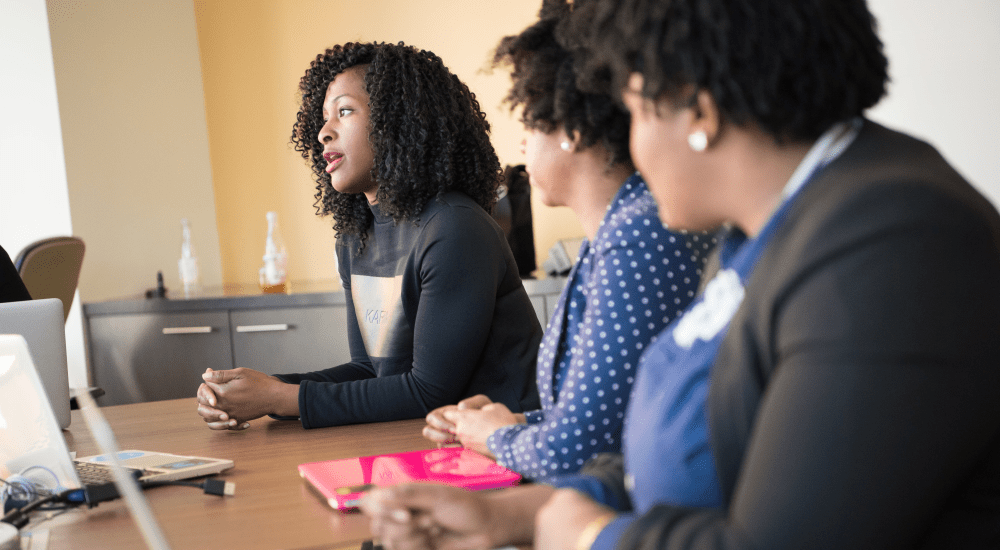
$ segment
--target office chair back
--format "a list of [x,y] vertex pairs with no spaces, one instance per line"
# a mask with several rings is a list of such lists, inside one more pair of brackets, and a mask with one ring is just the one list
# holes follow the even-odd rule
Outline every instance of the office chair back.
[[28,291],[33,299],[58,298],[62,301],[64,310],[64,321],[67,319],[77,286],[85,250],[84,242],[80,238],[71,236],[59,236],[40,240],[30,244],[19,253],[14,262],[15,267]]

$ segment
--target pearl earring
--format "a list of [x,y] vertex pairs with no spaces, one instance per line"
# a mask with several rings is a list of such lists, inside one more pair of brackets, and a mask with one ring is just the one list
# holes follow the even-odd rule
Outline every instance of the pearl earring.
[[702,152],[706,150],[708,143],[708,139],[706,133],[700,130],[693,133],[688,136],[688,142],[691,149],[696,152]]
[[571,150],[571,146],[570,142],[566,141],[562,141],[560,145],[561,149],[567,152]]

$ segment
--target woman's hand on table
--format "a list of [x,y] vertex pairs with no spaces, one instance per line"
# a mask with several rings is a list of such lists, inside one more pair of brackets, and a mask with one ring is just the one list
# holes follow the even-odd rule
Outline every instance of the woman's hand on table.
[[425,417],[427,424],[423,429],[423,436],[439,445],[453,444],[458,442],[455,436],[455,424],[445,418],[444,413],[448,411],[459,410],[477,410],[493,402],[488,397],[481,394],[464,399],[456,405],[447,405],[433,410]]
[[499,523],[490,509],[489,502],[482,494],[459,488],[444,485],[415,483],[375,489],[362,498],[360,509],[371,518],[371,530],[375,539],[388,550],[456,550],[472,548],[492,548],[500,545],[498,534],[494,531]]
[[446,410],[442,414],[445,420],[453,425],[454,438],[464,446],[491,458],[496,458],[487,445],[487,439],[497,430],[503,427],[519,423],[519,418],[515,415],[502,403],[488,403],[477,409],[465,409],[459,408]]
[[211,429],[222,430],[241,430],[249,427],[249,421],[270,414],[298,416],[298,386],[285,383],[274,377],[251,369],[239,368],[230,370],[218,370],[207,369],[202,376],[204,381],[197,391],[198,412]]
[[[223,410],[217,407],[217,397],[211,388],[204,381],[199,387],[196,395],[198,403],[197,412],[207,424],[210,429],[217,430],[242,430],[249,427],[249,422],[240,423],[234,418],[230,418],[229,414]],[[210,368],[206,370],[206,374],[215,372]]]

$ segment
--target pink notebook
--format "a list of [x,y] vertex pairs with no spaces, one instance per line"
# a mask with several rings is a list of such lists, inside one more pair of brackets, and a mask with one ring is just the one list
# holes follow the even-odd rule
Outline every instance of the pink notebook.
[[306,480],[327,500],[331,507],[342,510],[356,508],[362,494],[373,486],[387,486],[405,482],[420,481],[436,482],[476,490],[516,486],[522,476],[473,451],[457,447],[390,454],[307,463],[298,466],[299,474]]

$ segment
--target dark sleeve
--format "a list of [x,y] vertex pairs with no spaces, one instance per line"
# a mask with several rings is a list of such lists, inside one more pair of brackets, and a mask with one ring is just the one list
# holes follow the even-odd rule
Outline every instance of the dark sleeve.
[[306,411],[301,420],[306,428],[353,423],[386,421],[421,417],[434,408],[459,401],[476,369],[490,332],[500,283],[505,273],[502,237],[486,219],[468,208],[456,207],[440,213],[427,221],[415,261],[416,277],[419,285],[415,318],[412,368],[403,373],[341,383],[303,382],[300,392],[300,410]]
[[26,301],[32,299],[6,251],[0,246],[0,303],[7,302]]
[[[1000,256],[989,225],[976,221],[970,210],[949,206],[946,199],[931,205],[912,205],[921,215],[905,215],[886,210],[888,197],[873,197],[869,206],[855,208],[868,216],[842,216],[813,245],[827,249],[822,259],[807,270],[758,316],[771,318],[775,362],[760,403],[727,511],[656,506],[633,523],[618,543],[618,550],[737,549],[919,548],[936,524],[947,523],[947,514],[984,460],[1000,429],[998,357]],[[733,355],[721,355],[715,369],[724,369]],[[879,219],[895,216],[904,221],[887,225]],[[743,341],[754,331],[742,329]]]
[[[306,408],[311,403],[313,407],[322,406],[327,402],[326,391],[333,384],[375,378],[376,374],[365,348],[358,324],[352,296],[348,263],[342,260],[339,265],[346,310],[346,327],[351,358],[350,362],[319,371],[304,373],[280,374],[274,375],[285,383],[300,384],[299,402],[300,414],[304,427],[321,427],[311,423],[310,419],[323,413]],[[318,396],[306,397],[304,381],[321,383],[312,387],[312,391],[318,392]],[[338,243],[338,257],[346,259],[348,252],[347,247]],[[287,420],[295,417],[280,417],[271,415],[275,418]],[[342,327],[329,327],[330,330],[340,330]],[[335,399],[336,395],[330,395],[328,399]]]
[[[351,361],[334,367],[315,372],[275,375],[280,379],[288,383],[298,384],[304,381],[336,383],[374,378],[376,373],[366,352],[359,329],[349,286],[346,286],[344,290],[346,305],[346,316],[348,340],[351,356]],[[330,327],[331,330],[337,330],[341,327]]]
[[587,494],[594,500],[619,511],[630,511],[632,507],[629,495],[624,483],[624,459],[622,453],[600,453],[588,461],[577,474],[554,477],[544,483],[561,488],[572,488]]

